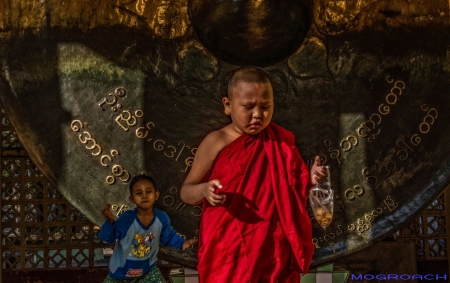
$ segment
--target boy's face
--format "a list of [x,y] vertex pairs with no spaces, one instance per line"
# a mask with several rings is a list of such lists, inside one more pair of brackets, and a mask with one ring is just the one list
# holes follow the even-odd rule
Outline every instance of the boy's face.
[[155,202],[159,196],[159,192],[155,189],[153,183],[148,180],[141,180],[136,183],[132,188],[132,194],[129,198],[131,202],[135,204],[138,209],[144,209],[142,210],[152,209]]
[[234,87],[230,90],[229,97],[225,97],[222,101],[225,109],[225,114],[230,116],[235,130],[240,134],[244,133],[252,135],[258,134],[260,132],[266,127],[268,126],[272,118],[274,107],[273,91],[270,82],[260,83],[253,83],[241,81]]

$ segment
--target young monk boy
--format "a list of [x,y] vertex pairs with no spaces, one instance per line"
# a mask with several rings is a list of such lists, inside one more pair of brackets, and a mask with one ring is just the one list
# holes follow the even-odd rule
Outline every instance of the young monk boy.
[[254,67],[244,67],[235,71],[229,80],[227,97],[222,99],[225,114],[231,116],[231,123],[221,129],[208,134],[198,147],[192,167],[181,189],[181,197],[184,202],[194,205],[203,202],[203,207],[200,228],[198,259],[198,267],[200,283],[259,282],[283,283],[300,281],[300,273],[307,273],[314,252],[311,223],[306,208],[307,191],[315,184],[322,181],[326,174],[325,168],[320,165],[320,160],[317,156],[310,174],[295,145],[293,134],[271,122],[274,106],[273,89],[268,75],[261,69]]

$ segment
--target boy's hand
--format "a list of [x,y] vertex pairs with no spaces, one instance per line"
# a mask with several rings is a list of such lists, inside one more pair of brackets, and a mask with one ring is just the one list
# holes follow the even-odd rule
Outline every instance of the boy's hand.
[[316,185],[322,182],[327,175],[327,171],[325,167],[326,166],[321,165],[321,161],[319,156],[317,156],[316,155],[315,160],[310,172],[310,185],[311,187]]
[[111,224],[114,222],[114,217],[111,210],[111,206],[112,205],[108,204],[104,207],[103,207],[101,211],[104,216],[108,219]]
[[185,250],[191,246],[196,242],[198,241],[197,238],[194,238],[186,240],[185,241],[182,246],[182,250]]
[[217,188],[218,189],[222,189],[222,185],[220,181],[216,179],[208,182],[207,182],[203,192],[206,200],[213,206],[221,205],[225,202],[226,198],[226,195],[220,195],[216,193]]

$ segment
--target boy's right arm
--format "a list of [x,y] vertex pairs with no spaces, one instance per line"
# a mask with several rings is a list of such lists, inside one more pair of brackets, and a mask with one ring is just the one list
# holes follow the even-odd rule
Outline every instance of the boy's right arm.
[[224,134],[220,131],[215,131],[206,136],[197,149],[191,169],[182,186],[180,193],[181,200],[187,204],[196,205],[206,199],[213,207],[222,204],[225,200],[225,195],[220,195],[215,193],[216,189],[221,189],[223,184],[218,180],[213,180],[206,182],[202,182],[204,177],[211,169],[218,154],[223,148],[225,145],[222,135]]
[[101,211],[102,213],[107,219],[112,225],[114,221],[114,217],[111,210],[111,204],[108,203],[105,207],[103,207]]
[[114,228],[112,224],[107,220],[106,219],[100,230],[98,236],[99,240],[100,240],[107,243],[108,244],[114,244],[116,241],[116,237],[114,232]]
[[102,213],[106,218],[105,222],[104,223],[101,228],[98,236],[100,240],[105,242],[109,244],[113,244],[116,240],[116,236],[114,232],[114,228],[113,223],[114,223],[114,219],[113,215],[111,211],[111,206],[112,205],[108,204],[106,206],[101,209]]

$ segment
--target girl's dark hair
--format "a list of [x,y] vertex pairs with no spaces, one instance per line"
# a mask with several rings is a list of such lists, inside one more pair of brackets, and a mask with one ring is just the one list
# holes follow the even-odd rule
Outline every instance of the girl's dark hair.
[[138,174],[140,175],[135,175],[131,180],[129,184],[129,191],[131,196],[132,194],[132,189],[134,185],[138,182],[142,180],[147,180],[152,183],[156,191],[158,191],[156,184],[152,177],[149,176],[145,174]]

